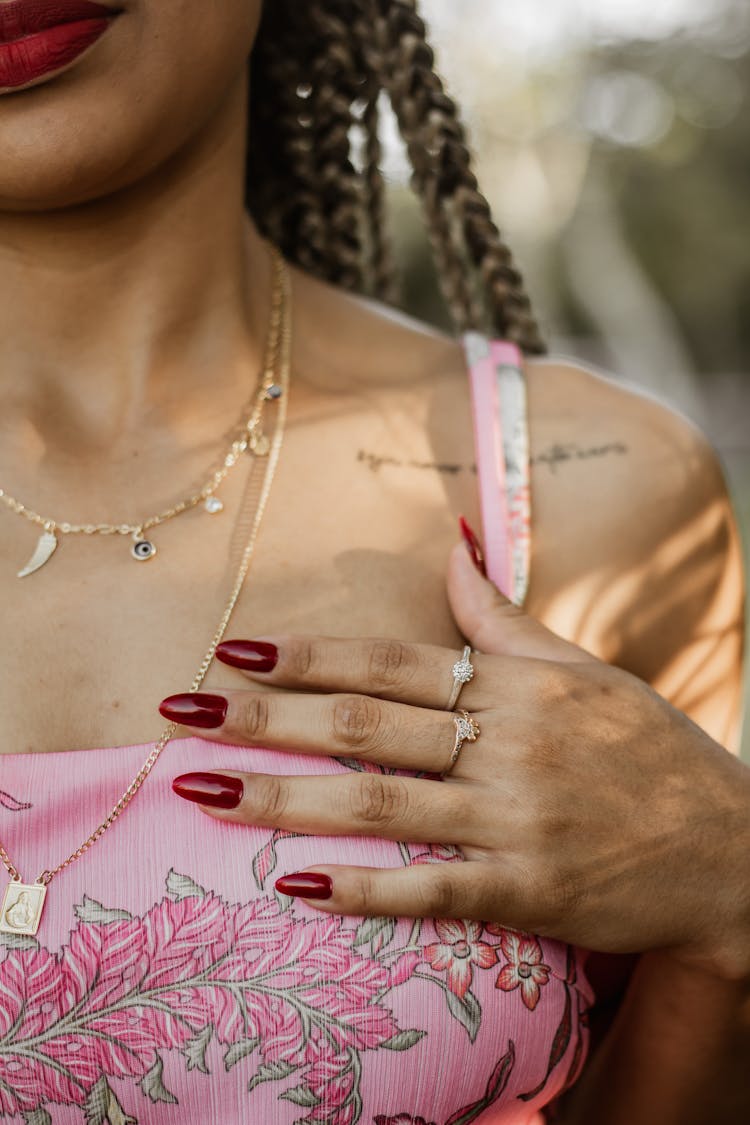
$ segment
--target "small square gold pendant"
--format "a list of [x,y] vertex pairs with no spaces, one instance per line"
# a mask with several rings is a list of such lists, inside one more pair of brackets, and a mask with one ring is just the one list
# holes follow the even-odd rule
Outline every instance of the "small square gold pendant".
[[45,901],[47,886],[41,883],[25,884],[19,881],[11,881],[6,888],[0,915],[0,932],[25,935],[34,935],[37,931]]

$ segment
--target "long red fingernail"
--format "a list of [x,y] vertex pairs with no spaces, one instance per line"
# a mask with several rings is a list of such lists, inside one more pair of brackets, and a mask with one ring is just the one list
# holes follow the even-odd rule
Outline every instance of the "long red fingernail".
[[278,878],[274,885],[280,892],[284,894],[312,899],[327,899],[331,897],[333,892],[332,879],[326,874],[305,872],[303,873],[294,873]]
[[180,693],[165,698],[159,705],[159,711],[165,718],[183,724],[203,728],[215,728],[222,725],[226,717],[228,702],[226,698],[215,693]]
[[217,659],[229,665],[245,670],[262,673],[269,672],[275,667],[278,659],[278,651],[277,646],[269,642],[246,640],[231,640],[222,642],[216,647],[215,654]]
[[462,514],[459,517],[459,527],[463,538],[473,562],[476,568],[483,577],[487,577],[487,573],[481,546],[476,535]]
[[175,777],[172,782],[173,791],[181,797],[189,801],[223,809],[232,809],[237,807],[242,799],[244,786],[240,778],[217,773],[201,772],[191,772]]

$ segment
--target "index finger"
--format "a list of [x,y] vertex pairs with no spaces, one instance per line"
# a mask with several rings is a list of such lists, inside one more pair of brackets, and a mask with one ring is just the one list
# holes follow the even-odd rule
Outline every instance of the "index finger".
[[[357,638],[299,635],[282,635],[249,640],[228,640],[217,646],[216,655],[218,659],[274,686],[319,692],[353,692],[440,710],[448,707],[454,685],[454,666],[462,660],[462,649],[411,643],[384,637]],[[460,706],[472,710],[483,709],[492,703],[500,686],[497,666],[504,658],[471,653],[472,678],[461,687]]]

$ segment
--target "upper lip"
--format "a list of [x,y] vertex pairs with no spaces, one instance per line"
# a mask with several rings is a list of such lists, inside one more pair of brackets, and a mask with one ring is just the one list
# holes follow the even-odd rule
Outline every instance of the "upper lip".
[[12,0],[8,4],[0,1],[0,43],[8,43],[52,26],[58,25],[77,20],[116,15],[121,9],[85,0]]

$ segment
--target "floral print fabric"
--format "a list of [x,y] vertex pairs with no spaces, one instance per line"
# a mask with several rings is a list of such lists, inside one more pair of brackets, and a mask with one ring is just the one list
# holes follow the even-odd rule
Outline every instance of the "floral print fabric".
[[[138,799],[88,856],[53,880],[37,937],[0,934],[0,1119],[34,1125],[157,1125],[259,1122],[269,1125],[377,1125],[383,1121],[459,1125],[473,1121],[527,1123],[578,1071],[586,1044],[585,1010],[590,998],[575,949],[477,920],[344,917],[326,914],[273,890],[276,875],[320,862],[390,866],[463,861],[455,847],[344,837],[314,837],[218,822],[173,797],[169,781],[175,772],[213,764],[218,746],[200,737],[170,742]],[[89,823],[92,809],[111,804],[150,748],[145,746],[5,757],[0,835],[30,875],[70,849],[72,825]],[[281,773],[337,774],[354,764],[262,749],[221,746],[223,765]]]

